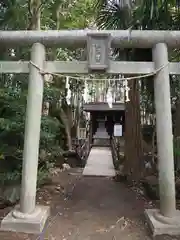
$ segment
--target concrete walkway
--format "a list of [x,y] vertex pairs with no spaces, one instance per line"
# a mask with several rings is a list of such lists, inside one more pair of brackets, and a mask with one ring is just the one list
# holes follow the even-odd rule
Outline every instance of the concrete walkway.
[[87,162],[83,172],[83,175],[94,176],[115,176],[115,171],[112,158],[111,152],[110,148],[106,147],[93,147],[91,150],[91,151],[87,160]]

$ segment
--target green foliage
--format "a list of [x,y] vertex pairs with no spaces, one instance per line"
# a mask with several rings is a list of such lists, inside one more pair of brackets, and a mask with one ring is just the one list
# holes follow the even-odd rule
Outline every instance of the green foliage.
[[22,153],[23,139],[24,131],[25,109],[25,103],[26,99],[24,94],[21,95],[19,91],[17,91],[12,87],[9,86],[6,88],[1,87],[0,92],[0,154],[4,156],[4,158],[11,157],[18,158],[16,159],[21,159],[22,157]]
[[18,182],[19,184],[20,182],[21,176],[20,172],[16,170],[17,171],[10,172],[0,173],[0,186],[10,185],[8,184],[11,183],[9,184],[13,183],[13,184]]
[[[22,155],[24,139],[25,110],[26,102],[27,90],[22,91],[12,86],[7,88],[1,87],[0,92],[0,153],[4,159],[8,159],[9,157],[17,159],[17,163],[21,165],[22,159]],[[40,149],[45,149],[48,151],[49,148],[55,145],[55,141],[56,135],[59,130],[59,122],[57,119],[50,116],[43,116],[42,119],[41,132]]]
[[[7,75],[0,75],[0,167],[0,185],[9,184],[20,182],[21,174],[25,124],[26,108],[26,102],[28,87],[28,78],[26,74],[14,75]],[[38,183],[42,182],[48,173],[48,169],[52,166],[58,157],[62,155],[66,145],[66,133],[64,124],[62,122],[60,115],[61,104],[65,100],[67,93],[65,86],[65,77],[53,77],[52,83],[45,84],[44,93],[44,103],[48,102],[50,106],[48,116],[42,116],[40,137]],[[74,1],[56,0],[52,1],[42,1],[41,10],[41,29],[76,29],[88,27],[94,20],[94,11],[92,7],[93,0],[82,0]],[[22,0],[7,0],[5,1],[0,1],[0,29],[10,30],[27,29],[31,29],[34,20],[32,12],[31,0],[26,1]],[[56,48],[47,49],[47,59],[54,60],[63,60],[82,59],[85,50],[79,49],[75,51],[66,49]],[[14,48],[15,56],[10,55],[11,50],[4,47],[0,49],[0,60],[29,60],[29,48]],[[71,82],[70,83],[73,97],[77,94],[81,94],[83,89],[83,85],[82,81]]]

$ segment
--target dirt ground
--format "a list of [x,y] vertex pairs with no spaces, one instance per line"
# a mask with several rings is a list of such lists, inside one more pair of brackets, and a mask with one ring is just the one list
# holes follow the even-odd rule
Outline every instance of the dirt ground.
[[[53,184],[44,187],[38,192],[37,201],[39,203],[49,205],[51,206],[51,214],[43,233],[39,236],[24,234],[5,232],[0,232],[0,239],[5,240],[89,240],[116,240],[120,239],[127,240],[147,240],[151,239],[150,234],[144,220],[143,212],[145,208],[152,207],[152,203],[140,196],[138,192],[128,187],[121,183],[116,182],[109,178],[102,178],[82,177],[81,174],[69,174],[66,172],[61,173],[53,179]],[[174,237],[162,236],[155,238],[159,240],[180,240],[180,237]],[[0,215],[1,219],[11,209],[0,210]]]

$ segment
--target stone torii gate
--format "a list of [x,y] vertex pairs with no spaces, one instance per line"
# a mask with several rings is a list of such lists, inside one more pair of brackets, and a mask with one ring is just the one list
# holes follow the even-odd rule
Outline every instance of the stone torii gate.
[[[137,30],[130,32],[125,30],[105,31],[72,30],[70,31],[0,31],[0,44],[8,47],[32,45],[31,58],[30,62],[23,61],[15,62],[10,61],[4,62],[0,62],[0,73],[29,73],[29,83],[27,101],[27,111],[26,115],[23,159],[22,182],[20,204],[4,218],[1,225],[1,229],[20,232],[37,233],[41,232],[49,215],[49,208],[44,206],[36,206],[36,189],[39,147],[41,117],[41,113],[43,96],[43,82],[45,73],[60,74],[87,74],[90,72],[104,72],[108,74],[131,74],[135,75],[146,74],[150,74],[154,75],[154,82],[156,115],[159,175],[160,201],[160,210],[156,209],[149,209],[145,210],[145,215],[150,227],[154,234],[180,234],[180,212],[176,209],[173,146],[172,125],[171,114],[170,91],[169,74],[180,74],[180,70],[179,63],[168,63],[168,48],[176,48],[180,47],[180,31],[141,31]],[[88,60],[84,62],[45,61],[45,46],[55,46],[60,47],[87,47],[88,51]],[[152,48],[153,62],[130,62],[110,61],[109,54],[110,47],[127,48]]]

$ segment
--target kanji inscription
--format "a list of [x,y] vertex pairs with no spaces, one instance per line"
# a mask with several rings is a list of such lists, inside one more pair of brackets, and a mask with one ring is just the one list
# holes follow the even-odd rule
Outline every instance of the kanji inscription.
[[109,35],[93,34],[89,35],[88,36],[87,41],[88,63],[88,67],[90,71],[107,71],[107,70],[109,66]]

